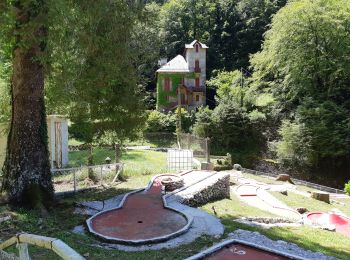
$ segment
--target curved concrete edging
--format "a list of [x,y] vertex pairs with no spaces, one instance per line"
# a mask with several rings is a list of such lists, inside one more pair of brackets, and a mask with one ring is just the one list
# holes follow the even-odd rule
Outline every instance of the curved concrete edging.
[[103,214],[110,211],[121,209],[129,196],[137,193],[147,191],[151,188],[153,184],[155,179],[161,176],[178,176],[173,174],[160,174],[153,177],[147,186],[147,187],[136,190],[125,194],[125,195],[117,207],[102,211],[92,216],[86,220],[86,224],[90,233],[109,242],[116,242],[126,244],[133,244],[137,245],[149,243],[155,243],[167,240],[175,237],[187,232],[191,225],[193,221],[193,217],[187,214],[177,210],[169,205],[163,195],[162,198],[164,208],[168,209],[177,213],[181,215],[186,219],[187,223],[184,227],[177,231],[167,235],[155,237],[148,239],[131,240],[119,239],[115,237],[106,236],[99,233],[95,232],[92,226],[92,219],[99,215]]
[[233,239],[229,239],[211,247],[195,255],[185,259],[186,260],[199,260],[204,258],[218,251],[231,244],[240,244],[248,246],[265,251],[271,253],[272,253],[292,259],[301,260],[307,260],[307,258],[303,258],[295,255],[266,247],[258,244],[248,242],[243,240]]
[[[302,215],[298,212],[295,210],[291,209],[287,207],[282,207],[274,205],[270,202],[265,199],[264,198],[264,197],[258,194],[266,190],[264,190],[260,187],[256,185],[252,184],[242,184],[235,188],[235,192],[241,199],[241,196],[245,197],[248,196],[255,196],[259,199],[264,203],[273,209],[282,210],[288,211],[298,216],[300,220],[302,217]],[[239,187],[240,188],[244,186],[248,186],[256,188],[255,189],[256,194],[252,195],[251,194],[247,195],[242,195],[238,192]],[[271,196],[271,197],[275,198],[276,201],[279,201],[274,196],[270,194]],[[275,212],[274,214],[276,214]]]
[[[305,224],[313,226],[329,226],[331,225],[335,227],[335,231],[342,234],[346,236],[350,236],[350,218],[345,215],[341,215],[336,213],[324,212],[320,212],[314,211],[303,215],[303,219],[304,223]],[[320,215],[319,219],[314,220],[308,217],[312,216],[313,215]],[[338,220],[341,219],[340,223],[339,222],[337,223],[334,219],[335,216]],[[322,220],[322,216],[326,216],[326,218]],[[342,223],[341,223],[343,221],[347,223],[348,224]],[[345,225],[345,230],[344,228]]]

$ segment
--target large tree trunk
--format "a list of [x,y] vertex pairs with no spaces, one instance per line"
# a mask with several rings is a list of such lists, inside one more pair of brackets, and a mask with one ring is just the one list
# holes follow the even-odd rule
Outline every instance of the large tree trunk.
[[9,202],[13,205],[36,207],[48,206],[53,198],[53,188],[50,170],[47,139],[47,129],[44,99],[44,69],[40,60],[44,51],[47,34],[45,25],[47,12],[45,0],[33,0],[32,3],[23,7],[21,3],[29,1],[15,1],[16,19],[16,30],[17,36],[13,56],[13,71],[11,91],[12,93],[12,117],[10,131],[8,138],[7,152],[4,167],[4,180],[1,189],[7,194]]

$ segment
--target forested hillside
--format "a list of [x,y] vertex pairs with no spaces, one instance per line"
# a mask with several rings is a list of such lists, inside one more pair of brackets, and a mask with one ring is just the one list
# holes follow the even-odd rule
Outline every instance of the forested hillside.
[[[71,134],[85,143],[93,143],[103,139],[112,142],[122,142],[127,139],[137,139],[141,132],[163,131],[174,132],[176,118],[174,114],[160,115],[155,112],[155,101],[151,92],[155,91],[158,60],[163,57],[172,58],[184,52],[183,45],[196,39],[209,46],[207,54],[207,106],[194,113],[183,114],[184,131],[211,138],[213,153],[222,155],[231,152],[234,161],[246,167],[258,167],[266,159],[276,168],[313,180],[341,187],[350,177],[350,2],[346,0],[189,0],[107,1],[62,1],[48,1],[43,26],[49,31],[44,40],[45,50],[38,58],[44,67],[45,100],[47,113],[57,113],[69,116],[72,122]],[[11,119],[11,86],[13,49],[17,38],[13,33],[16,26],[12,12],[7,1],[0,1],[0,7],[4,11],[0,18],[0,122]]]
[[[273,165],[286,171],[302,174],[302,177],[342,187],[344,182],[349,178],[350,154],[349,80],[348,76],[349,42],[349,2],[344,0],[286,1],[271,0],[203,1],[176,0],[172,1],[152,1],[145,7],[154,12],[159,32],[156,36],[159,48],[159,57],[173,57],[177,54],[182,53],[184,44],[195,38],[209,45],[207,61],[209,81],[208,86],[215,91],[215,98],[207,92],[207,103],[213,109],[203,108],[196,114],[196,122],[191,131],[199,135],[212,137],[214,151],[223,154],[230,151],[235,160],[248,167],[255,167],[263,159],[272,159]],[[149,74],[149,90],[153,87],[154,74]]]

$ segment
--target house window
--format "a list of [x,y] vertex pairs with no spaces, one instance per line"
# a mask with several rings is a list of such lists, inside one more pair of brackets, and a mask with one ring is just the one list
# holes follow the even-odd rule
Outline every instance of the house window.
[[196,95],[196,102],[199,102],[199,95]]
[[200,72],[199,64],[199,60],[195,60],[195,72]]
[[195,81],[195,86],[196,88],[200,88],[200,78],[196,78]]
[[164,89],[165,91],[169,91],[170,89],[170,78],[165,78],[164,81]]
[[196,53],[197,52],[199,51],[199,44],[195,44]]

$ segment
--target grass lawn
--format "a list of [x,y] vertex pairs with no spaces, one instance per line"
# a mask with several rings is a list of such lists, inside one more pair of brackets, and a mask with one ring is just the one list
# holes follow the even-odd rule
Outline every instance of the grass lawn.
[[[141,180],[137,180],[140,176],[131,178],[126,182],[106,190],[98,190],[88,193],[82,193],[74,198],[67,198],[59,201],[51,211],[49,217],[43,219],[41,224],[40,215],[37,211],[20,210],[14,213],[14,220],[0,224],[0,239],[4,240],[9,237],[20,231],[59,238],[68,244],[80,253],[85,255],[89,259],[182,259],[192,255],[218,242],[220,240],[207,237],[202,237],[191,244],[172,249],[167,249],[156,251],[134,252],[126,252],[115,250],[107,250],[94,246],[95,240],[92,236],[85,236],[72,233],[71,230],[77,225],[83,224],[87,217],[74,214],[74,206],[76,201],[82,201],[94,199],[104,199],[122,193],[126,192],[137,187],[139,183],[147,182],[152,175],[144,175]],[[232,194],[231,199],[227,199],[207,204],[201,208],[214,215],[214,208],[217,215],[221,220],[225,227],[225,236],[229,233],[239,228],[253,231],[257,231],[273,239],[281,239],[296,243],[305,248],[317,251],[343,259],[349,259],[350,255],[350,239],[337,233],[329,232],[308,227],[294,228],[273,228],[267,230],[248,226],[234,222],[233,219],[245,216],[273,216],[273,215],[249,206],[243,204]],[[58,259],[49,251],[36,248],[30,246],[30,252],[33,259]],[[11,211],[6,207],[1,207],[1,211]],[[13,247],[10,251],[14,251]]]
[[[125,163],[125,175],[129,176],[140,175],[156,174],[164,172],[167,170],[166,153],[149,150],[127,150],[122,153],[121,162]],[[94,162],[95,165],[104,164],[105,162],[105,158],[108,157],[112,159],[112,163],[115,163],[115,154],[114,150],[110,149],[102,148],[95,148],[93,152]],[[87,164],[87,151],[73,151],[69,153],[69,162],[70,166],[75,167]]]
[[338,209],[350,217],[350,199],[336,200],[342,203],[341,204],[333,202],[330,204],[300,195],[292,192],[288,192],[288,195],[286,196],[278,192],[270,192],[271,194],[292,208],[305,207],[310,211],[319,211],[328,212],[335,208]]
[[[203,205],[202,209],[220,218],[225,228],[225,233],[223,238],[219,239],[204,236],[190,244],[171,249],[166,249],[155,251],[133,252],[126,252],[115,250],[107,250],[94,245],[96,240],[91,236],[86,236],[73,233],[72,229],[76,226],[84,223],[87,217],[80,215],[74,214],[75,205],[76,201],[97,200],[106,199],[146,185],[152,176],[166,170],[166,154],[152,151],[129,151],[123,155],[122,161],[126,163],[126,171],[127,181],[114,185],[107,189],[99,189],[92,191],[78,194],[74,197],[62,199],[51,209],[48,217],[41,219],[39,212],[34,210],[20,210],[14,211],[5,206],[0,207],[0,216],[10,213],[14,219],[0,224],[0,240],[4,240],[20,232],[25,232],[54,237],[62,240],[88,259],[182,259],[190,256],[216,243],[225,237],[229,233],[239,228],[260,232],[273,239],[281,239],[295,243],[310,250],[317,251],[343,259],[350,259],[350,239],[340,234],[306,227],[296,228],[274,228],[266,230],[237,223],[232,220],[245,216],[274,216],[269,213],[244,204],[232,193],[231,198]],[[58,259],[52,252],[30,246],[31,259]],[[285,198],[287,204],[294,202],[298,206],[303,202],[305,206],[311,209],[310,201],[304,201],[303,197],[289,193]],[[96,164],[110,151],[96,151]],[[79,161],[78,155],[72,153],[70,159],[75,162]],[[311,204],[316,207],[337,207],[332,205]],[[338,208],[346,213],[347,211],[338,206]],[[320,203],[314,200],[313,203]],[[14,247],[10,250],[15,251]]]
[[298,227],[278,228],[264,229],[248,226],[234,222],[233,219],[245,216],[273,216],[273,215],[249,206],[243,204],[231,193],[231,200],[227,199],[207,204],[201,208],[214,215],[213,205],[217,215],[221,220],[225,227],[225,234],[233,231],[239,228],[253,231],[257,231],[275,240],[279,239],[295,243],[304,248],[330,255],[343,259],[350,259],[350,238],[337,233],[317,229],[306,226]]

